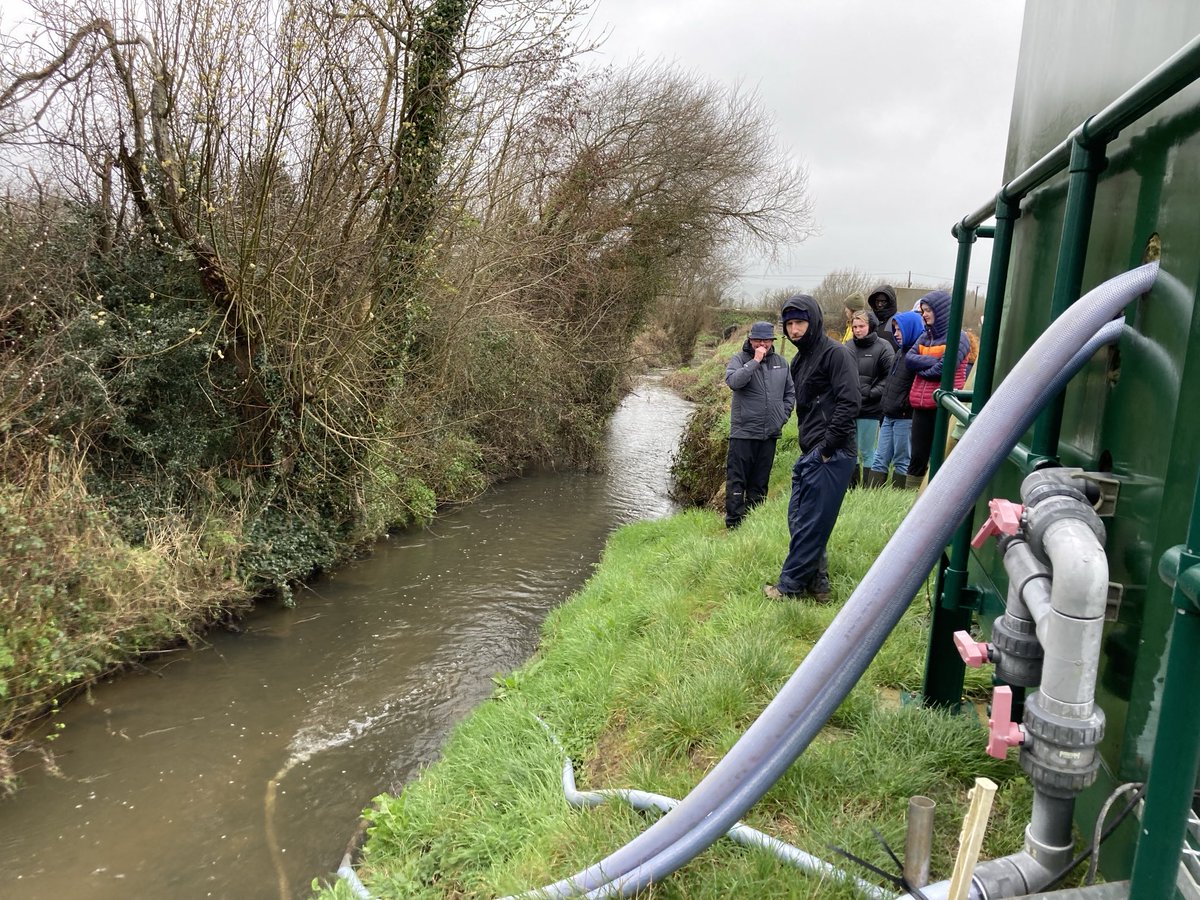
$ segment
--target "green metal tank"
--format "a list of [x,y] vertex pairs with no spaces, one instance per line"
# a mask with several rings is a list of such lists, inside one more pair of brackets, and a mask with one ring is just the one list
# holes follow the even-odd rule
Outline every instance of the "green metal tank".
[[[1129,307],[1126,319],[1135,332],[1095,358],[1072,382],[1063,399],[1056,445],[1040,446],[1036,429],[1025,438],[1032,449],[1067,465],[1111,474],[1119,486],[1115,514],[1105,519],[1111,579],[1120,585],[1106,630],[1096,699],[1107,716],[1101,777],[1077,804],[1077,823],[1089,833],[1102,803],[1117,783],[1145,780],[1157,733],[1200,729],[1200,714],[1187,715],[1158,732],[1168,638],[1173,619],[1172,590],[1158,575],[1159,560],[1186,537],[1200,465],[1200,317],[1200,82],[1192,82],[1126,127],[1101,152],[1086,248],[1076,264],[1082,292],[1149,259],[1160,259],[1163,272],[1152,294]],[[1031,0],[1026,7],[1003,184],[1009,184],[1200,34],[1200,4],[1194,0],[1144,2]],[[1055,284],[1063,279],[1062,237],[1071,215],[1067,204],[1069,174],[1065,169],[1025,196],[1014,227],[993,380],[997,385],[1058,312]],[[985,632],[1002,607],[1007,580],[992,543],[970,555],[967,578],[976,595]],[[1103,846],[1101,872],[1111,880],[1129,878],[1137,835],[1134,819]],[[986,496],[1018,499],[1023,468],[1010,462],[995,477]]]

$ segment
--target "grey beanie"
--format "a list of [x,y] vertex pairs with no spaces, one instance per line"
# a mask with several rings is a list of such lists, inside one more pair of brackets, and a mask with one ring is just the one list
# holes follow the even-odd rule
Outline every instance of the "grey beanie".
[[774,341],[775,335],[774,327],[772,323],[765,321],[756,321],[751,327],[749,335],[749,339],[756,340],[760,339],[765,340],[769,339]]

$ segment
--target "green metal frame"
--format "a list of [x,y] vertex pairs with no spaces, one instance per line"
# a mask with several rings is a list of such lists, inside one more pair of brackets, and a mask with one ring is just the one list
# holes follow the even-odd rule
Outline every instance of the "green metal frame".
[[[950,334],[961,328],[971,244],[980,236],[994,240],[974,387],[968,406],[953,394],[952,370],[944,372],[929,473],[933,476],[942,463],[950,415],[968,425],[986,405],[994,389],[1003,311],[1016,227],[1023,201],[1036,189],[1066,170],[1064,214],[1050,307],[1052,321],[1080,297],[1097,190],[1106,166],[1108,148],[1121,131],[1200,78],[1200,40],[1197,36],[1130,89],[1077,127],[1066,139],[1002,187],[992,200],[956,224],[951,232],[959,244],[951,311]],[[1133,858],[1130,897],[1173,897],[1186,823],[1200,762],[1200,724],[1194,712],[1194,692],[1200,680],[1200,483],[1196,484],[1187,542],[1162,556],[1159,572],[1172,587],[1173,618],[1142,817]],[[926,705],[956,707],[961,699],[964,669],[952,642],[953,629],[970,626],[974,606],[994,600],[990,591],[968,584],[969,543],[976,518],[974,508],[955,532],[946,561],[939,572],[922,696]],[[1029,446],[1019,445],[1009,457],[1023,474],[1058,462],[1064,403],[1060,395],[1038,419]],[[1130,164],[1136,145],[1113,154],[1113,163]],[[1039,193],[1040,199],[1062,189],[1053,187]],[[1153,198],[1139,197],[1139,208]],[[994,229],[982,224],[994,217]]]
[[1200,724],[1194,714],[1194,694],[1200,679],[1200,480],[1194,496],[1186,543],[1163,554],[1159,568],[1162,579],[1172,586],[1172,602],[1175,610],[1162,697],[1162,705],[1149,769],[1140,834],[1134,858],[1130,891],[1130,897],[1168,897],[1173,895],[1183,839],[1200,761]]
[[[1198,36],[1113,102],[1081,124],[1075,132],[1006,185],[989,202],[954,226],[951,233],[959,243],[948,333],[953,334],[961,329],[972,245],[985,221],[995,217],[993,252],[971,411],[976,416],[990,397],[993,388],[1001,317],[1015,226],[1022,201],[1029,193],[1062,171],[1069,168],[1067,208],[1052,299],[1052,320],[1079,298],[1098,177],[1104,167],[1106,146],[1132,123],[1200,78],[1200,40]],[[961,699],[964,668],[953,645],[952,632],[970,624],[970,611],[960,598],[967,588],[966,569],[974,511],[970,512],[955,534],[948,562],[940,570],[922,693],[927,705],[956,707]],[[1031,448],[1018,447],[1011,456],[1025,472],[1056,462],[1062,407],[1061,397],[1038,419]],[[944,367],[930,462],[931,478],[943,462],[948,423],[947,396],[953,394],[953,367]]]

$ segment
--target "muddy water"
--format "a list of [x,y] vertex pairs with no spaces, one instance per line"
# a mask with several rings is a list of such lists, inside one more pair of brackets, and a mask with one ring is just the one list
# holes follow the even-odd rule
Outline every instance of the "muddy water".
[[144,671],[97,686],[88,701],[73,702],[58,718],[65,726],[55,748],[61,777],[48,776],[27,760],[26,788],[0,805],[0,895],[27,898],[111,898],[170,897],[275,898],[307,896],[312,879],[332,876],[363,807],[380,791],[408,780],[436,755],[449,729],[491,691],[491,675],[518,667],[533,652],[544,615],[584,582],[612,529],[636,519],[669,514],[668,463],[690,409],[651,377],[621,405],[609,429],[606,472],[593,474],[545,472],[503,484],[467,509],[380,543],[372,555],[298,593],[296,609],[261,609],[245,622],[244,634],[212,634],[203,648],[168,654]]

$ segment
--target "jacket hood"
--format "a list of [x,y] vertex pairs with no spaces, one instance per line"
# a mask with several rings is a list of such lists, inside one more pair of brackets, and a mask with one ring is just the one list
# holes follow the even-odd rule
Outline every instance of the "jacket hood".
[[930,292],[920,298],[920,303],[927,305],[932,309],[935,315],[935,321],[929,329],[932,338],[938,342],[942,342],[946,336],[948,330],[951,296],[947,292],[938,290]]
[[891,285],[884,284],[874,288],[868,296],[868,305],[881,321],[885,321],[894,315],[897,310],[897,301],[894,289]]
[[[814,298],[806,294],[795,294],[784,302],[781,312],[781,320],[785,318],[789,310],[802,310],[805,314],[810,325],[804,336],[798,340],[787,339],[795,345],[800,353],[807,353],[817,344],[824,333],[823,322],[823,316],[819,305]],[[783,330],[786,337],[786,323]]]
[[917,342],[924,331],[926,325],[918,312],[906,311],[895,315],[891,321],[897,325],[901,333],[901,353],[906,352]]

